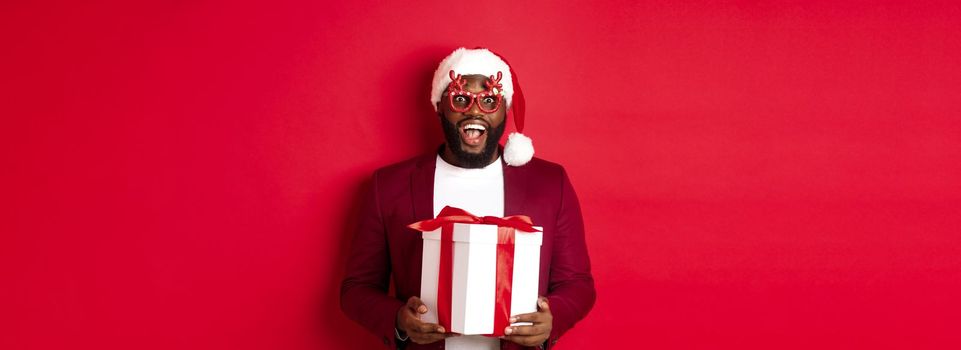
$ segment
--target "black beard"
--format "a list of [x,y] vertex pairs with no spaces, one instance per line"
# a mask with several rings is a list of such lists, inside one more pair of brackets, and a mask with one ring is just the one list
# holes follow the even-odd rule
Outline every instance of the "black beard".
[[[457,126],[440,115],[441,122],[444,133],[447,146],[460,163],[458,166],[466,168],[482,168],[490,164],[493,154],[498,151],[499,141],[505,130],[506,126],[506,120],[499,125],[488,132],[483,152],[475,154],[464,151],[461,147],[463,141]],[[466,119],[461,122],[465,122],[471,119]]]

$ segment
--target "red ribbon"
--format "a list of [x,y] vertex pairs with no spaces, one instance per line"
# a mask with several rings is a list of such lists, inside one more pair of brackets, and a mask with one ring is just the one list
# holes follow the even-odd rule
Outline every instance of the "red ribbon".
[[453,270],[453,223],[480,224],[498,225],[498,233],[495,300],[494,321],[494,330],[490,336],[499,336],[504,335],[504,330],[509,324],[513,267],[515,230],[530,232],[541,232],[534,227],[530,218],[523,215],[510,216],[502,218],[491,216],[477,217],[462,209],[447,206],[442,209],[437,218],[417,222],[407,226],[413,229],[424,232],[431,231],[441,228],[441,245],[437,300],[437,309],[439,324],[449,331],[451,323],[452,282]]

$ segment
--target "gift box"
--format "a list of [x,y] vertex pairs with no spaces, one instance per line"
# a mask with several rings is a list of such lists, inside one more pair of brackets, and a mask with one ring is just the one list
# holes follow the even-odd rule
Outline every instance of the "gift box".
[[450,332],[472,335],[477,334],[500,336],[509,324],[508,319],[511,315],[536,312],[537,306],[540,260],[541,228],[533,225],[526,216],[496,217],[477,217],[457,208],[447,207],[435,219],[414,223],[411,227],[423,232],[423,253],[420,297],[428,308],[428,313],[422,316],[422,321],[441,324]]

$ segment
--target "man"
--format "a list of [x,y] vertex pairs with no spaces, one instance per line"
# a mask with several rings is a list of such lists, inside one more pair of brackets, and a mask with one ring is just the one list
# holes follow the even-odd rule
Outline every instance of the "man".
[[[511,107],[518,132],[523,128],[523,98],[515,75],[502,58],[485,49],[468,50],[461,47],[442,61],[434,76],[431,99],[438,114],[447,142],[436,152],[386,167],[375,172],[370,189],[364,200],[341,288],[341,307],[348,316],[379,336],[387,348],[430,349],[445,348],[449,350],[547,348],[556,343],[559,337],[587,314],[593,305],[595,294],[578,200],[563,167],[534,157],[530,140],[518,133],[512,133],[503,152],[498,143],[506,127],[507,109]],[[537,312],[512,316],[510,322],[528,322],[532,325],[508,326],[501,338],[451,334],[438,324],[423,322],[420,316],[428,312],[427,306],[419,299],[422,246],[421,233],[408,228],[409,224],[434,217],[446,206],[458,207],[479,216],[528,215],[543,231]],[[388,295],[392,274],[396,296]]]

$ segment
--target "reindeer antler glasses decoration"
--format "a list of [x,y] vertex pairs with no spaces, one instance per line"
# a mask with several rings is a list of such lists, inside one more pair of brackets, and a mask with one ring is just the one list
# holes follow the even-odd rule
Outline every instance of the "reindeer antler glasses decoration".
[[464,87],[467,82],[460,74],[455,74],[454,70],[450,70],[449,75],[452,81],[447,88],[450,107],[453,111],[461,113],[467,112],[476,103],[479,109],[485,113],[494,113],[499,109],[502,101],[504,92],[500,81],[502,78],[502,72],[498,71],[496,77],[491,74],[485,82],[486,90],[478,93],[473,93],[465,90]]

